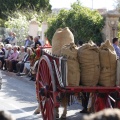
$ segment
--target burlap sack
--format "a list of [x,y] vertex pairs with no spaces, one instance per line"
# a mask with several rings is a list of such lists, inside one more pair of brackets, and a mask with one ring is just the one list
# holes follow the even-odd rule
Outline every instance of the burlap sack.
[[120,86],[120,59],[118,59],[117,62],[117,69],[116,76],[117,74],[116,79],[116,86]]
[[66,56],[67,60],[67,80],[68,86],[79,86],[80,80],[80,71],[77,55],[77,48],[74,43],[71,43],[68,45],[63,46],[61,50],[61,54],[64,56]]
[[61,51],[61,48],[64,46],[62,45],[67,45],[71,43],[74,43],[74,37],[72,33],[67,26],[66,28],[62,29],[61,28],[57,29],[52,39],[52,54],[59,55],[60,55]]
[[100,73],[100,69],[99,54],[99,50],[97,46],[92,42],[88,42],[90,43],[82,44],[84,45],[80,47],[78,51],[78,57],[80,65],[81,77],[81,85],[88,86],[96,86],[98,82]]
[[105,43],[102,44],[100,48],[100,63],[101,67],[100,76],[99,84],[103,86],[115,86],[116,78],[116,64],[117,56],[115,51],[112,45],[109,40],[106,40]]

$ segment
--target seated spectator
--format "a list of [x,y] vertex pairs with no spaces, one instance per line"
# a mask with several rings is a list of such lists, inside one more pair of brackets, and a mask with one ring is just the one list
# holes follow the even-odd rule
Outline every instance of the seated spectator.
[[14,72],[17,72],[16,68],[16,64],[19,63],[21,63],[24,58],[24,57],[27,53],[25,51],[25,47],[23,46],[21,46],[20,51],[16,60],[12,60],[12,67]]
[[32,47],[30,46],[34,44],[33,37],[34,36],[29,36],[29,40],[30,40],[29,46]]
[[25,48],[30,47],[32,47],[30,46],[34,43],[33,38],[33,36],[28,35],[25,41],[25,46],[24,44]]
[[17,46],[17,51],[20,52],[20,46]]
[[9,43],[14,46],[15,45],[17,45],[17,42],[16,33],[12,33],[12,39],[9,40]]
[[33,37],[34,36],[29,36],[30,42],[30,47],[33,43],[34,45]]
[[24,46],[25,46],[26,49],[29,45],[30,40],[29,39],[29,34],[26,38]]
[[31,65],[30,69],[31,67],[31,75],[32,75],[30,80],[35,81],[36,79],[36,75],[38,64],[40,57],[41,53],[40,55],[40,51],[41,49],[39,44],[37,44],[37,49],[35,51],[36,56],[35,56],[33,65]]
[[27,75],[29,73],[30,69],[30,61],[28,61],[24,63],[24,68],[22,72],[23,73],[17,74],[18,76]]
[[5,47],[5,59],[7,59],[9,54],[8,54],[11,50],[13,54],[12,45],[10,44],[6,44]]
[[46,44],[44,42],[41,38],[41,36],[38,36],[39,41],[41,44],[41,46],[44,46]]
[[27,48],[27,52],[22,61],[16,64],[17,72],[19,73],[15,74],[19,76],[21,72],[22,74],[22,72],[26,70],[23,70],[25,62],[26,63],[30,63],[29,58],[30,58],[31,50],[32,52],[31,48]]
[[5,51],[5,55],[4,64],[4,70],[7,70],[6,65],[5,59],[9,59],[7,58],[9,57],[13,54],[12,45],[11,44],[7,44]]
[[10,42],[12,39],[12,34],[14,33],[10,32],[9,31],[9,36],[3,41],[7,44],[10,44]]
[[3,49],[4,45],[3,43],[0,43],[0,69],[3,69],[4,61],[5,54],[5,50],[4,47]]
[[40,58],[40,53],[41,47],[38,43],[37,46],[37,47],[35,51],[34,51],[36,55],[35,57],[35,61],[39,60]]
[[12,65],[12,61],[17,59],[19,52],[18,54],[17,46],[14,46],[13,49],[13,54],[11,55],[6,59],[5,60],[6,68],[5,69],[9,70],[7,71],[12,71],[13,70]]
[[36,37],[34,39],[35,44],[34,45],[34,49],[36,49],[38,44],[41,46],[41,42],[40,44],[39,39],[40,38]]
[[[27,74],[26,69],[28,69],[29,71],[30,67],[30,59],[34,59],[30,57],[34,54],[33,53],[32,49],[28,47],[27,50],[27,54],[22,61],[22,62],[17,64],[16,66],[17,68],[17,72],[19,73],[15,74],[19,76],[22,75]],[[24,70],[23,68],[24,66]],[[21,74],[21,72],[22,72],[22,73]]]
[[120,49],[118,45],[119,45],[119,41],[118,38],[113,38],[113,46],[115,50],[118,57],[119,59],[120,57]]

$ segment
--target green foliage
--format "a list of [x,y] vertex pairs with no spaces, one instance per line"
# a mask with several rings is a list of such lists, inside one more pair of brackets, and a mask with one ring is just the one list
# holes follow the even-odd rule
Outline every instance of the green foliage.
[[[16,12],[12,15],[10,16],[8,16],[8,21],[5,22],[5,27],[10,29],[10,31],[12,31],[16,33],[17,34],[17,38],[20,40],[23,40],[26,35],[28,35],[28,32],[29,22],[26,17],[27,16],[20,14],[22,13]],[[15,15],[17,16],[14,16]]]
[[4,27],[5,21],[6,20],[0,19],[0,27]]
[[41,11],[39,10],[46,11],[51,11],[51,6],[49,2],[49,0],[0,0],[0,15],[2,18],[6,18],[7,16],[6,15],[6,11],[9,12],[13,12],[17,10],[25,9],[28,10],[29,9],[30,10]]
[[53,17],[54,15],[53,14],[49,14],[49,12],[41,11],[39,12],[30,10],[28,11],[22,10],[18,10],[14,12],[10,14],[11,13],[7,13],[8,18],[7,21],[5,21],[4,25],[5,27],[10,29],[10,31],[14,31],[17,35],[17,37],[19,40],[23,40],[25,36],[26,37],[28,35],[28,31],[29,23],[32,19],[34,22],[34,20],[38,22],[40,28],[42,22],[45,21],[46,21],[52,17],[53,18],[55,17]]
[[76,44],[79,40],[82,40],[84,42],[88,42],[86,41],[92,40],[96,43],[98,44],[102,42],[102,38],[101,31],[104,25],[104,21],[102,17],[97,11],[93,11],[88,8],[82,7],[79,3],[75,3],[70,7],[73,7],[69,10],[61,10],[57,17],[53,19],[52,17],[51,21],[49,18],[49,29],[47,30],[46,35],[50,41],[52,38],[52,37],[56,30],[57,29],[61,27],[62,28],[66,27],[66,26],[70,28],[74,35]]
[[31,10],[27,10],[27,11],[24,9],[21,10],[18,10],[14,12],[11,13],[7,12],[6,14],[8,17],[8,21],[10,18],[17,19],[21,16],[21,17],[25,17],[26,19],[26,21],[31,21],[33,19],[39,22],[40,24],[40,26],[43,21],[47,21],[47,19],[51,16],[49,15],[53,15],[46,11],[39,11],[39,12]]
[[114,0],[114,8],[120,12],[120,0]]
[[118,31],[117,35],[120,40],[120,21],[118,24]]

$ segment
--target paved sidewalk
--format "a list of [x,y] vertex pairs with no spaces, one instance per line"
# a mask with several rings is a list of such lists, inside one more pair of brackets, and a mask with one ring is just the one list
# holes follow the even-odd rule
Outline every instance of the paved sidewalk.
[[[35,83],[34,81],[29,81],[30,77],[22,76],[16,76],[16,73],[4,71],[2,71],[2,74],[6,76],[7,76],[7,81],[9,82],[13,81],[12,82],[14,81],[13,85],[14,83],[15,85],[13,86],[16,86],[16,88],[18,84],[18,86],[19,87],[15,89],[18,89],[21,85],[21,87],[25,92],[30,90],[29,89],[27,86],[30,85],[32,88],[33,86],[32,91],[29,91],[33,94],[35,94],[35,87],[34,89]],[[80,120],[83,115],[81,114],[80,113],[81,108],[82,108],[80,103],[79,103],[76,101],[73,105],[69,106],[68,107],[67,120],[71,120],[75,119],[76,120]],[[33,101],[37,104],[36,97],[36,95],[34,95]],[[63,110],[60,106],[60,117],[61,115]],[[39,120],[42,120],[41,116]],[[28,88],[23,87],[25,86]],[[19,98],[21,99],[20,95]],[[19,91],[18,91],[19,93],[21,92]],[[12,91],[11,94],[13,93]],[[17,99],[17,94],[16,97]],[[26,96],[25,94],[24,96]],[[22,120],[21,118],[20,120]]]

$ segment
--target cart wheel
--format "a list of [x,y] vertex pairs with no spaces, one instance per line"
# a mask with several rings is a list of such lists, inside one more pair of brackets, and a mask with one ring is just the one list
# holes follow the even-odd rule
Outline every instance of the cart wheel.
[[55,80],[53,71],[51,63],[47,56],[43,55],[40,60],[38,67],[38,73],[37,77],[39,78],[37,78],[39,82],[39,93],[38,98],[39,96],[38,100],[39,99],[40,106],[43,119],[44,120],[55,120],[56,118],[56,108],[54,106],[54,93],[56,90]]

